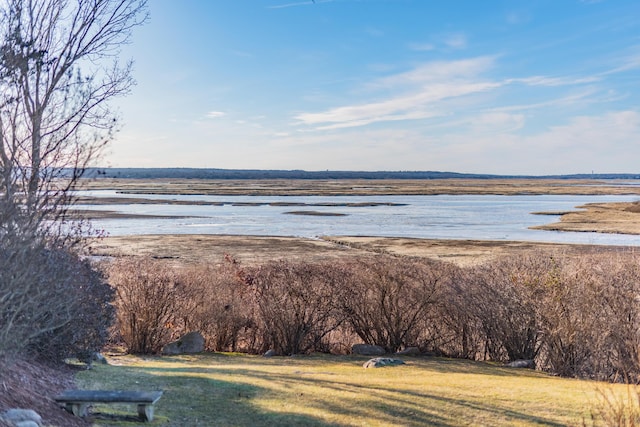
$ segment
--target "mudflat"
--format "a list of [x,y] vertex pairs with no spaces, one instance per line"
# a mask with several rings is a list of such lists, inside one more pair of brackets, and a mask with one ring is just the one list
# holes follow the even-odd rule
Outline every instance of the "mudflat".
[[285,260],[318,262],[380,254],[399,256],[421,257],[450,262],[463,266],[476,265],[501,256],[522,254],[529,251],[560,252],[567,255],[578,255],[595,252],[620,252],[629,251],[629,247],[543,243],[533,242],[460,240],[363,237],[334,236],[317,239],[290,237],[243,236],[234,235],[143,235],[109,237],[90,241],[92,255],[112,257],[145,256],[168,261],[176,265],[200,263],[219,263],[228,255],[246,265],[259,264],[276,260]]

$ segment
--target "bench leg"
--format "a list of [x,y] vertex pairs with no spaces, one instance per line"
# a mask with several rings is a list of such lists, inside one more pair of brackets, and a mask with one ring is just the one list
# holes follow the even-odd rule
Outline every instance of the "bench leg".
[[88,414],[87,413],[88,404],[84,403],[67,403],[65,407],[67,411],[78,417],[84,417]]
[[139,418],[143,421],[147,421],[149,422],[153,420],[154,413],[154,409],[153,405],[149,404],[138,404],[138,412]]

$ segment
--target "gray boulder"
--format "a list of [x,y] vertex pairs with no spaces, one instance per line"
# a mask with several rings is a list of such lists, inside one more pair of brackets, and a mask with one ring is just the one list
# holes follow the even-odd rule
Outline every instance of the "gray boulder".
[[399,359],[389,358],[375,358],[371,359],[363,364],[363,368],[376,368],[390,366],[396,366],[405,364],[405,362]]
[[78,360],[86,364],[88,369],[92,369],[91,368],[94,362],[97,362],[101,364],[108,364],[108,362],[104,355],[98,352],[92,351],[85,351],[83,352],[79,352],[77,355]]
[[197,353],[204,351],[204,345],[205,341],[203,336],[199,332],[195,331],[186,334],[176,341],[163,346],[162,353],[166,355],[173,355]]
[[271,349],[267,351],[263,354],[263,357],[270,358],[268,357],[273,357],[277,355],[277,352],[273,349]]
[[395,353],[398,355],[420,355],[421,353],[418,347],[408,347],[404,349],[397,352]]
[[507,365],[508,367],[519,368],[524,368],[535,369],[535,361],[533,360],[514,360],[516,361],[509,362]]
[[1,419],[17,427],[40,427],[42,424],[42,419],[40,415],[36,412],[30,409],[9,409],[0,415]]
[[354,344],[351,349],[352,354],[371,356],[380,356],[386,354],[386,352],[384,348],[380,346],[376,345],[364,344]]

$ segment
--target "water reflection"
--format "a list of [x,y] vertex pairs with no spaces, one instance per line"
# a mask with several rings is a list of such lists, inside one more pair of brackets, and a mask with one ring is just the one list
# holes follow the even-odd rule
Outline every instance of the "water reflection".
[[[325,235],[341,235],[454,239],[508,240],[619,245],[640,245],[640,236],[594,233],[557,232],[527,229],[528,227],[558,221],[558,216],[533,215],[532,212],[558,212],[570,210],[585,203],[628,202],[637,200],[638,196],[587,196],[529,195],[509,196],[487,195],[391,196],[207,196],[181,195],[145,195],[129,194],[133,198],[205,202],[209,205],[132,204],[96,205],[83,205],[78,208],[110,210],[126,214],[172,216],[176,218],[142,218],[93,220],[94,226],[112,235],[157,234],[223,234],[315,237]],[[112,191],[87,191],[80,194],[101,197],[113,197],[118,195]],[[303,214],[291,215],[290,211],[302,211]],[[310,212],[314,215],[303,215]]]

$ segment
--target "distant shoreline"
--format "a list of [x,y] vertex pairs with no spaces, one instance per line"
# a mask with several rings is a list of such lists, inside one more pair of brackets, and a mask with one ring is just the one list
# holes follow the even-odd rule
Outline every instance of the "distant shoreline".
[[640,173],[589,173],[538,175],[487,174],[440,171],[354,171],[328,170],[322,171],[288,170],[236,169],[207,168],[88,168],[85,172],[85,178],[148,179],[279,179],[438,179],[609,179],[640,180]]

